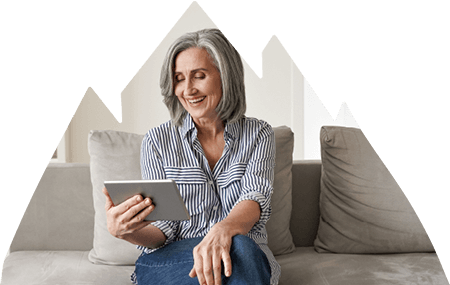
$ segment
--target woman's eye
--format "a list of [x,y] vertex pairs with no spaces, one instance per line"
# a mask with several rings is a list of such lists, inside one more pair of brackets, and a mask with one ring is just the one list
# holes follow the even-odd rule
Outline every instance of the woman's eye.
[[206,78],[205,77],[205,75],[200,73],[196,74],[195,73],[195,78],[200,79]]
[[176,77],[175,80],[176,82],[180,82],[184,80],[184,78],[180,77]]

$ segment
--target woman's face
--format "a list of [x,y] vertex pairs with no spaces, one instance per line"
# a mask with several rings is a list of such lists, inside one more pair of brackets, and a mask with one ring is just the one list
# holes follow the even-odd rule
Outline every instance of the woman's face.
[[220,74],[218,70],[215,66],[206,50],[198,48],[190,48],[178,54],[175,60],[174,85],[174,91],[180,102],[193,119],[196,124],[203,124],[215,121],[218,117],[215,110],[220,101],[222,96],[221,81]]

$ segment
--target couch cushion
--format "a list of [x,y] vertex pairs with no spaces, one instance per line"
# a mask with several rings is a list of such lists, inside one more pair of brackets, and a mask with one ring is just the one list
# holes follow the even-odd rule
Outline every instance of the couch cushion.
[[321,217],[317,237],[314,244],[317,251],[322,252],[351,253],[388,253],[411,252],[430,252],[434,250],[432,245],[423,227],[406,197],[367,140],[360,129],[332,126],[322,127],[320,135],[322,166],[320,205]]
[[437,256],[435,253],[414,253],[392,254],[347,254],[317,253],[313,247],[297,247],[294,253],[275,257],[281,266],[282,271],[279,285],[301,284],[316,285],[359,285],[384,284],[382,285],[420,284],[449,285],[447,279]]
[[[140,253],[135,246],[125,241],[115,238],[108,232],[106,224],[106,214],[104,209],[105,197],[101,190],[105,180],[114,180],[141,179],[140,162],[140,149],[143,135],[107,130],[105,131],[91,131],[88,140],[88,147],[91,158],[90,170],[93,190],[95,217],[93,248],[89,255],[89,260],[98,264],[121,265],[133,265]],[[287,127],[274,127],[276,146],[276,165],[275,170],[274,193],[272,197],[272,215],[267,225],[267,229],[269,240],[269,245],[274,255],[285,254],[293,251],[294,246],[289,228],[289,224],[292,205],[291,199],[292,181],[291,173],[293,146],[293,132]]]
[[89,251],[19,251],[10,254],[5,260],[3,271],[2,285],[37,284],[42,285],[69,284],[84,285],[116,285],[131,284],[130,275],[134,270],[134,266],[113,266],[92,264],[88,259]]

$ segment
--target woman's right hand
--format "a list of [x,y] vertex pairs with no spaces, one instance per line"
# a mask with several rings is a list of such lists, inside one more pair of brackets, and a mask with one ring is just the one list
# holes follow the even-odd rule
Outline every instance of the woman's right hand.
[[124,239],[127,235],[139,230],[151,223],[153,221],[144,221],[145,217],[153,211],[154,207],[150,198],[143,199],[142,195],[136,195],[116,206],[115,206],[105,186],[102,190],[106,197],[105,207],[107,219],[107,227],[109,232],[114,236],[118,238]]

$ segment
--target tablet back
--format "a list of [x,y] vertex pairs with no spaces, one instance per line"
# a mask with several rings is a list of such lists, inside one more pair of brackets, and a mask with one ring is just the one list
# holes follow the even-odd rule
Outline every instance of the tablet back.
[[176,184],[174,180],[167,179],[165,180],[135,180],[113,181],[105,181],[104,183],[114,204],[117,205],[138,194],[142,195],[143,198],[150,197],[156,208],[144,219],[147,220],[189,220],[189,214],[184,203]]

